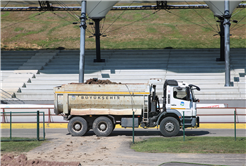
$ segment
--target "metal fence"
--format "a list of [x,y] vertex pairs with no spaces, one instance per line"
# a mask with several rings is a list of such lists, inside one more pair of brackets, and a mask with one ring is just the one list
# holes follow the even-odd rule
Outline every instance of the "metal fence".
[[[45,140],[45,113],[43,112],[38,111],[34,112],[7,112],[3,111],[5,112],[1,112],[3,118],[5,123],[6,123],[5,120],[7,117],[9,120],[10,121],[6,124],[9,124],[9,127],[2,128],[1,131],[1,141],[15,141],[34,140],[41,141]],[[33,117],[35,117],[35,121],[33,126],[31,126],[31,129],[23,129],[16,127],[19,129],[13,129],[13,125],[17,125],[13,121],[14,118],[18,116]],[[40,116],[42,116],[41,120],[40,117]],[[42,121],[41,123],[39,122]]]
[[205,108],[197,108],[197,116],[199,116],[201,121],[199,122],[204,123],[246,123],[246,108],[244,107],[233,107],[215,108],[207,108],[203,107]]
[[[197,114],[200,118],[200,122],[203,123],[234,123],[234,111],[236,115],[236,123],[246,123],[246,108],[244,107],[234,107],[214,108],[205,108],[207,107],[201,108],[202,107],[198,108],[197,109]],[[0,119],[1,123],[9,123],[10,120],[6,113],[11,111],[16,112],[23,112],[28,113],[26,112],[33,111],[42,110],[44,114],[45,117],[43,121],[46,123],[67,123],[67,121],[63,119],[63,117],[59,115],[55,115],[54,112],[54,107],[53,105],[43,106],[41,104],[40,108],[39,106],[25,108],[21,107],[16,107],[0,108],[2,118]],[[12,123],[35,123],[36,121],[27,117],[28,116],[30,115],[27,114],[20,114],[16,120]]]
[[[41,105],[28,107],[24,107],[20,105],[15,105],[17,106],[10,105],[12,106],[6,107],[1,108],[0,107],[2,115],[1,113],[2,118],[0,119],[1,123],[9,123],[10,119],[9,120],[9,116],[6,116],[5,112],[11,112],[9,111],[16,112],[31,112],[39,110],[41,110],[44,112],[45,120],[44,118],[45,123],[66,123],[68,122],[64,120],[62,116],[54,114],[54,106],[50,105]],[[34,120],[26,117],[30,115],[21,114],[23,115],[18,115],[18,121],[17,119],[13,122],[16,123],[34,123],[37,121],[32,121]]]

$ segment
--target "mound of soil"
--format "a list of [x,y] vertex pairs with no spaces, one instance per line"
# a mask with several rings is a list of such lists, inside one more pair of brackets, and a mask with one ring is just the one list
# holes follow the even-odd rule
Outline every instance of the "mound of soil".
[[120,83],[112,82],[109,80],[100,80],[93,78],[95,79],[90,79],[85,82],[85,84],[122,84]]
[[1,157],[1,166],[69,166],[78,166],[82,165],[78,162],[64,162],[48,161],[44,161],[40,159],[30,160],[28,160],[26,156],[23,154],[20,155],[15,157],[14,155],[10,154],[6,154]]

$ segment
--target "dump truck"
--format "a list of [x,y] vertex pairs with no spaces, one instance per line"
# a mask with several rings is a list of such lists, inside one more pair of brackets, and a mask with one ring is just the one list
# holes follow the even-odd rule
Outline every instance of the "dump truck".
[[161,103],[156,92],[156,84],[161,81],[157,79],[151,82],[145,83],[113,84],[95,84],[73,83],[66,84],[54,88],[54,111],[56,115],[62,115],[66,121],[68,119],[68,130],[72,136],[82,136],[92,129],[97,136],[109,136],[117,124],[124,128],[131,127],[139,127],[148,128],[155,127],[159,128],[162,135],[168,137],[177,135],[182,127],[199,127],[199,118],[197,115],[196,104],[199,100],[195,98],[194,90],[199,90],[201,89],[197,86],[183,82],[179,82],[175,80],[165,80],[163,87],[163,103]]

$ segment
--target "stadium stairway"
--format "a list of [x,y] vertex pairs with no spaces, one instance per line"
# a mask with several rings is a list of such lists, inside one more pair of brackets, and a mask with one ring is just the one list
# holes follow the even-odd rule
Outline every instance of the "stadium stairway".
[[38,70],[42,69],[44,65],[45,65],[55,56],[57,51],[2,51],[1,54],[1,73],[0,71],[1,77],[1,103],[10,103],[14,104],[25,103],[19,99],[18,98],[15,94],[19,92],[21,92],[21,88],[25,87],[26,83],[30,83],[31,82],[31,78],[35,78],[35,74],[38,73]]
[[[219,49],[199,49],[181,50],[166,49],[162,50],[104,50],[101,52],[102,58],[106,60],[104,63],[94,63],[95,55],[95,50],[86,50],[85,57],[85,80],[92,78],[104,79],[108,79],[114,82],[129,83],[147,83],[150,78],[160,78],[162,81],[157,86],[157,93],[161,98],[162,94],[162,90],[165,79],[174,79],[196,85],[201,87],[201,91],[196,93],[196,97],[202,100],[223,100],[221,99],[241,100],[246,98],[245,77],[246,62],[245,55],[245,49],[231,49],[231,79],[233,86],[231,87],[224,87],[224,83],[225,71],[224,62],[216,62],[216,60],[219,56]],[[49,58],[48,53],[46,57],[37,55],[40,52],[36,52],[32,59],[37,59],[41,58],[43,63],[41,68],[38,69],[37,73],[29,78],[31,80],[25,82],[25,86],[20,86],[18,90],[15,94],[17,98],[21,99],[27,103],[38,103],[49,104],[53,103],[53,87],[72,82],[78,82],[79,51],[63,50],[65,51],[55,52],[57,54]],[[36,65],[39,60],[33,60],[27,65],[25,62],[26,66],[31,66],[32,63]],[[30,68],[31,70],[35,68]]]

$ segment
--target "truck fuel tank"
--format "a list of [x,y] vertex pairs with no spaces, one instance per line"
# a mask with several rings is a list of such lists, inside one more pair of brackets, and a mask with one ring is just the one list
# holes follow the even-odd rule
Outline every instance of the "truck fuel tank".
[[55,104],[55,114],[69,114],[90,115],[94,113],[109,114],[123,114],[121,113],[132,115],[132,110],[141,115],[141,110],[148,107],[148,96],[150,93],[150,85],[146,83],[132,84],[92,84],[74,83],[70,83],[54,88]]

